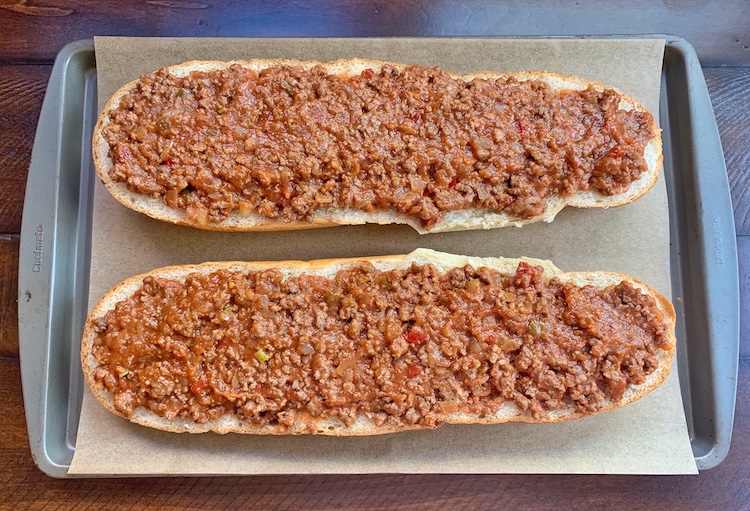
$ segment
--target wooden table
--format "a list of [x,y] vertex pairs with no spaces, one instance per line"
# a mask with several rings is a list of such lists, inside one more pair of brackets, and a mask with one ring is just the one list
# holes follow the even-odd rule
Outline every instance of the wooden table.
[[[122,0],[110,3],[43,0],[0,0],[0,197],[0,402],[7,404],[0,433],[0,508],[5,509],[222,509],[226,508],[259,509],[491,509],[503,506],[512,509],[750,509],[750,323],[750,193],[745,193],[750,171],[750,66],[749,5],[740,0],[729,2],[630,2],[626,8],[619,3],[581,0],[564,8],[550,1],[529,2],[521,6],[480,0],[449,2],[364,0],[301,2],[261,1],[250,4],[204,0]],[[740,277],[743,323],[735,428],[730,454],[719,467],[696,476],[662,477],[626,476],[456,476],[404,475],[129,479],[64,481],[49,479],[36,468],[30,454],[23,407],[18,359],[17,296],[19,236],[26,176],[37,119],[55,53],[67,42],[99,35],[238,36],[498,35],[543,34],[551,31],[558,34],[597,33],[675,33],[694,43],[702,62],[723,142],[733,197],[740,262]]]

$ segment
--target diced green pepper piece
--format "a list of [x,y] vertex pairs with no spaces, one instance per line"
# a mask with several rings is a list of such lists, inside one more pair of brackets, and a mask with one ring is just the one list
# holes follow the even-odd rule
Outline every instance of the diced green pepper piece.
[[270,355],[266,353],[263,349],[260,349],[256,351],[254,355],[257,360],[262,363],[266,362],[270,359]]

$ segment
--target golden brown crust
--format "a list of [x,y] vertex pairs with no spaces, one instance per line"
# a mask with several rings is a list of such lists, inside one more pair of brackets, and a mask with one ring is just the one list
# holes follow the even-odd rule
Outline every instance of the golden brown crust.
[[[152,198],[136,194],[128,190],[125,184],[113,182],[108,173],[112,165],[108,145],[101,132],[109,121],[109,112],[118,106],[121,98],[136,85],[136,80],[123,85],[107,102],[95,126],[92,147],[97,175],[113,197],[127,207],[161,221],[208,230],[234,232],[249,232],[293,230],[345,225],[355,225],[368,223],[387,224],[401,223],[409,225],[421,234],[474,229],[487,229],[508,226],[519,226],[540,221],[551,222],[560,211],[567,206],[582,208],[606,208],[622,206],[638,199],[655,185],[662,166],[662,152],[661,131],[654,120],[651,127],[651,140],[646,147],[648,170],[622,194],[606,196],[590,191],[582,192],[567,198],[556,197],[546,198],[547,208],[543,215],[527,219],[489,210],[473,210],[451,211],[427,231],[418,220],[392,211],[372,213],[351,209],[319,209],[311,222],[297,222],[287,223],[266,218],[260,215],[242,216],[236,211],[221,223],[200,224],[187,218],[184,211],[167,207],[160,198]],[[326,63],[277,59],[259,59],[250,61],[192,61],[169,67],[171,73],[179,75],[194,70],[210,70],[224,68],[236,64],[257,70],[276,65],[287,65],[308,68],[321,65],[331,72],[346,76],[359,73],[366,68],[378,70],[385,64],[401,70],[407,67],[403,64],[361,59],[340,60]],[[624,108],[647,111],[638,101],[602,83],[547,71],[504,73],[485,71],[462,75],[448,72],[451,77],[468,81],[475,78],[494,79],[509,76],[522,81],[535,80],[543,81],[556,89],[583,89],[590,86],[599,91],[606,89],[615,90],[622,97],[621,104]]]
[[[356,261],[367,260],[380,269],[407,267],[413,263],[433,264],[443,271],[468,264],[475,267],[486,266],[508,274],[514,273],[520,261],[544,267],[544,278],[548,280],[555,276],[564,281],[571,281],[578,285],[592,285],[599,288],[626,281],[654,298],[668,325],[670,347],[658,353],[659,367],[649,376],[644,384],[628,389],[621,400],[612,402],[600,409],[598,413],[619,408],[644,396],[662,384],[669,374],[676,347],[674,327],[676,319],[674,308],[668,300],[646,284],[625,275],[606,272],[586,272],[564,273],[550,262],[536,259],[480,258],[447,254],[425,249],[419,249],[407,255],[388,256],[348,259],[334,259],[310,261],[234,262],[205,263],[200,265],[171,266],[157,269],[125,280],[109,291],[92,310],[85,324],[81,350],[81,361],[86,382],[98,401],[111,412],[123,416],[115,409],[112,397],[93,377],[97,363],[91,352],[95,335],[93,328],[94,321],[140,287],[144,278],[148,275],[182,279],[191,272],[210,273],[219,269],[250,271],[275,267],[287,276],[309,273],[331,276]],[[303,434],[307,433],[340,436],[354,436],[384,434],[420,428],[420,426],[402,426],[386,425],[379,427],[364,417],[359,417],[351,427],[336,419],[323,421],[310,418],[300,420],[288,431],[284,432],[273,426],[257,427],[233,417],[227,417],[201,425],[184,419],[169,421],[141,407],[129,419],[133,422],[149,427],[166,431],[198,433],[212,431],[217,433],[278,434]],[[497,413],[483,418],[460,412],[445,415],[445,422],[455,424],[493,424],[506,422],[549,423],[586,416],[573,407],[548,413],[540,419],[520,410],[513,403],[508,403]]]

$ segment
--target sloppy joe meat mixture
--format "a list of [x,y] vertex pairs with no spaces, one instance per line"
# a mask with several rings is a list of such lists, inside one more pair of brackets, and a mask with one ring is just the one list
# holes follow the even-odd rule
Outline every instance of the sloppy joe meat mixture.
[[245,273],[222,270],[207,275],[191,274],[184,282],[156,277],[145,278],[141,289],[98,320],[92,352],[98,363],[93,378],[114,394],[115,408],[128,417],[141,405],[166,418],[185,417],[202,424],[230,413],[257,426],[276,425],[283,431],[297,421],[306,421],[314,432],[316,419],[337,418],[349,425],[361,414],[378,424],[437,427],[450,412],[466,412],[483,418],[510,401],[537,419],[548,411],[572,406],[577,413],[592,413],[621,398],[628,387],[640,384],[658,367],[657,350],[669,348],[669,336],[664,319],[653,299],[625,281],[602,290],[544,278],[543,269],[521,262],[515,274],[503,275],[492,269],[467,266],[442,274],[432,265],[414,265],[384,272],[362,262],[329,278],[305,274],[286,278],[276,269]]
[[579,191],[594,190],[604,195],[621,194],[648,168],[642,152],[652,135],[650,113],[619,109],[621,97],[615,90],[554,91],[544,83],[511,78],[460,80],[439,69],[414,66],[401,71],[387,65],[378,72],[368,69],[355,76],[331,75],[320,66],[307,70],[286,66],[269,67],[259,73],[236,65],[229,68],[177,77],[163,70],[143,76],[112,112],[103,133],[114,163],[109,173],[114,181],[126,183],[131,191],[162,199],[170,207],[184,209],[188,218],[201,224],[218,223],[234,212],[288,222],[308,222],[320,208],[351,208],[367,212],[387,210],[417,218],[427,230],[451,210],[490,209],[525,219],[543,214],[548,196],[570,196]]

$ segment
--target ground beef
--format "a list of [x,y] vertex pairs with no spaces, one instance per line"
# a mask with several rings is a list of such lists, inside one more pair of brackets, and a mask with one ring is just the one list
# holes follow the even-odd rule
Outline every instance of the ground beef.
[[206,275],[192,274],[183,282],[157,277],[146,278],[138,291],[95,322],[96,336],[92,351],[99,364],[93,377],[114,394],[115,407],[128,417],[141,405],[168,419],[180,416],[202,423],[230,413],[255,425],[277,424],[283,431],[298,418],[338,418],[348,425],[361,413],[380,424],[438,426],[447,412],[462,411],[482,417],[498,410],[504,403],[512,402],[535,417],[571,405],[579,412],[596,412],[609,400],[619,400],[628,386],[639,384],[658,367],[656,351],[669,345],[667,326],[653,299],[626,282],[600,290],[543,278],[543,269],[521,262],[515,274],[505,276],[492,269],[467,266],[442,274],[431,264],[381,272],[365,262],[339,272],[334,278],[306,275],[285,279],[277,269],[244,273],[222,270]]
[[353,208],[364,211],[393,210],[419,219],[428,229],[448,211],[476,208],[503,211],[524,219],[544,213],[546,197],[593,189],[605,195],[620,194],[648,168],[643,156],[653,120],[650,113],[618,109],[621,97],[615,90],[554,91],[541,82],[522,82],[509,78],[464,82],[438,69],[415,66],[400,71],[386,64],[378,74],[369,69],[348,78],[329,74],[322,68],[271,67],[259,73],[236,65],[224,70],[191,73],[180,79],[163,70],[143,76],[109,116],[110,124],[103,130],[114,164],[108,174],[135,192],[163,199],[169,207],[184,209],[188,218],[201,224],[218,223],[235,211],[291,222],[307,222],[320,207]]

